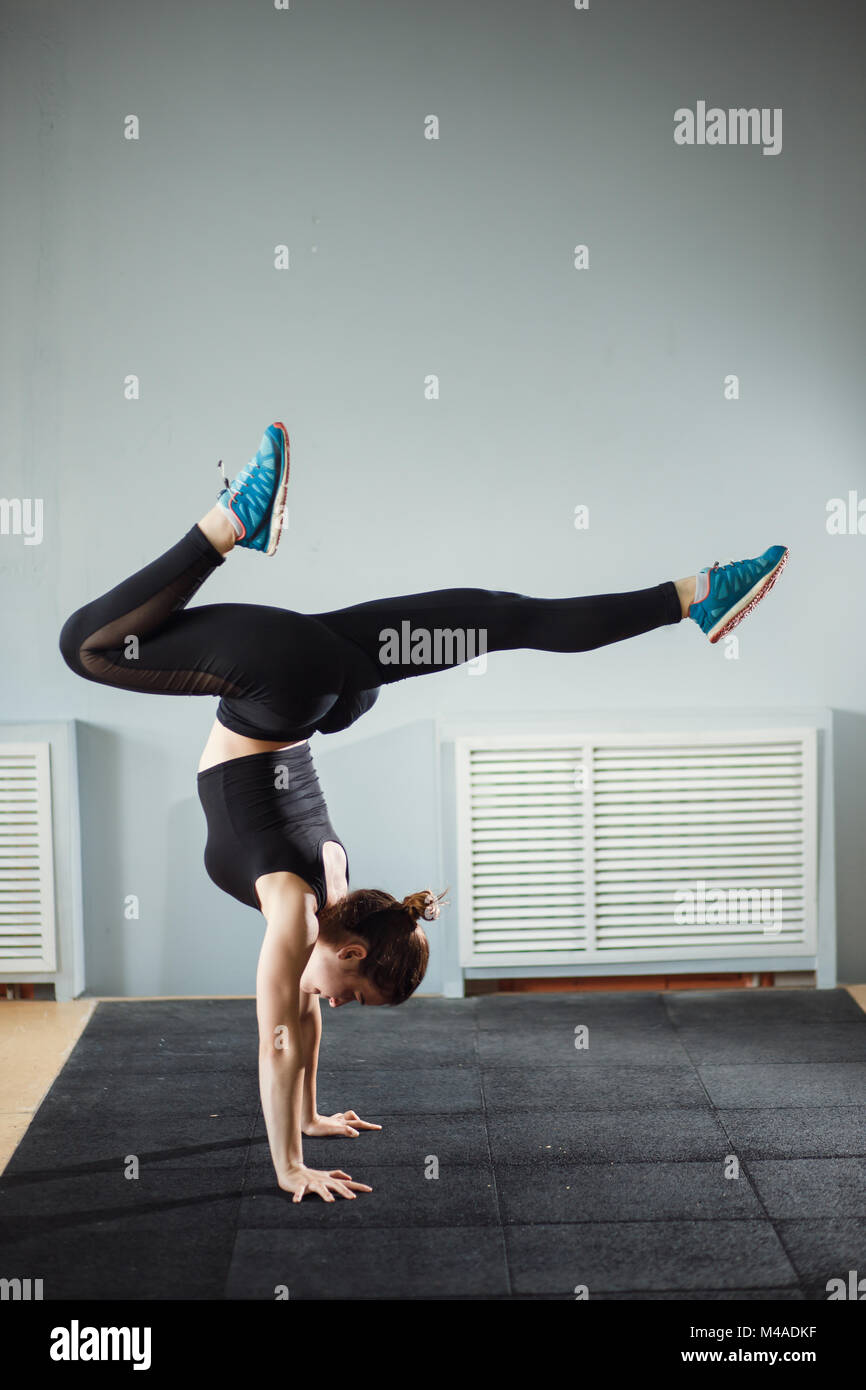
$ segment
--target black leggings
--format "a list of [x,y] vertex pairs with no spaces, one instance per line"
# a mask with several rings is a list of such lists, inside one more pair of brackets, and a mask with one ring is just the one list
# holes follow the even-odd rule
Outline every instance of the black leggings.
[[458,665],[489,652],[525,648],[562,652],[588,651],[681,620],[680,600],[672,581],[630,593],[559,599],[536,599],[513,593],[475,589],[448,589],[376,601],[307,616],[278,607],[234,603],[186,607],[201,585],[224,559],[195,525],[175,546],[101,597],[79,609],[64,623],[59,647],[70,668],[86,679],[130,690],[161,694],[219,696],[218,720],[229,729],[252,738],[286,743],[346,728],[375,703],[381,685]]

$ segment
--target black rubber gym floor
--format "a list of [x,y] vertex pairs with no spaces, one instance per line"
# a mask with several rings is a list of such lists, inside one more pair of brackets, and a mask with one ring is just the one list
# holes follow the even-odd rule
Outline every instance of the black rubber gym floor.
[[281,1285],[292,1299],[573,1299],[579,1285],[600,1299],[827,1299],[826,1281],[866,1270],[866,1016],[845,991],[759,991],[498,996],[461,1000],[415,999],[396,1009],[325,1008],[318,1100],[323,1114],[350,1108],[385,1127],[355,1139],[304,1140],[305,1160],[313,1167],[342,1168],[375,1189],[351,1201],[293,1203],[275,1184],[258,1097],[255,1001],[205,1000],[100,1004],[0,1180],[0,1276],[42,1279],[47,1299],[272,1299]]

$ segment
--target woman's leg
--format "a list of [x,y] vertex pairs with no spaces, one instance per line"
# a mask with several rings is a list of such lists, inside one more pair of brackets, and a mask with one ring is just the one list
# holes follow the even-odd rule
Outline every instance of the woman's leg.
[[242,604],[203,605],[187,610],[186,605],[234,545],[234,533],[222,509],[216,508],[164,554],[96,600],[83,606],[66,621],[60,637],[60,649],[69,667],[83,678],[128,690],[175,695],[210,695],[222,697],[217,716],[228,727],[251,738],[292,740],[309,736],[336,703],[350,676],[353,690],[363,684],[368,673],[364,656],[309,617],[276,607]]
[[210,687],[209,672],[199,668],[192,648],[183,650],[177,641],[161,650],[162,663],[155,658],[159,636],[172,627],[172,618],[183,610],[211,573],[224,562],[224,555],[197,524],[168,551],[100,597],[84,605],[67,619],[60,634],[60,650],[67,664],[83,678],[128,689],[177,694],[223,693]]
[[[776,544],[754,558],[704,568],[696,575],[633,592],[564,599],[537,599],[514,593],[476,589],[449,589],[372,602],[317,615],[318,621],[362,652],[382,684],[462,664],[488,652],[525,648],[562,652],[582,652],[630,638],[690,616],[713,644],[735,628],[770,591],[787,563],[788,547]],[[343,721],[332,727],[345,727],[353,711],[349,685],[333,714],[343,713]]]
[[371,602],[314,616],[334,633],[358,645],[377,667],[383,684],[459,665],[484,653],[523,648],[568,653],[582,652],[621,641],[683,619],[696,591],[693,577],[633,592],[561,599],[537,599],[514,593],[476,589],[448,589]]

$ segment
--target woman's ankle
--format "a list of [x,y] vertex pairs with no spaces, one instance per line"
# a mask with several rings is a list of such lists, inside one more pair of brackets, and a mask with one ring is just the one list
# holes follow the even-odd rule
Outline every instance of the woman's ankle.
[[689,617],[689,608],[695,600],[696,588],[696,576],[692,576],[675,581],[675,585],[680,599],[682,616],[684,618]]
[[225,555],[232,550],[236,542],[236,532],[224,508],[217,504],[197,523],[199,528],[214,547],[220,554]]

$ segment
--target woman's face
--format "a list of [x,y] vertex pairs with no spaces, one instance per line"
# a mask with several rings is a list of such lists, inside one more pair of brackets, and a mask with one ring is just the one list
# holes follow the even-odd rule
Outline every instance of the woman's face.
[[366,955],[364,944],[356,941],[337,947],[325,943],[318,938],[300,980],[300,989],[304,994],[320,996],[327,999],[331,1007],[339,1007],[344,1004],[356,1002],[365,1006],[379,1006],[387,1003],[385,998],[368,979],[361,975],[359,965]]

